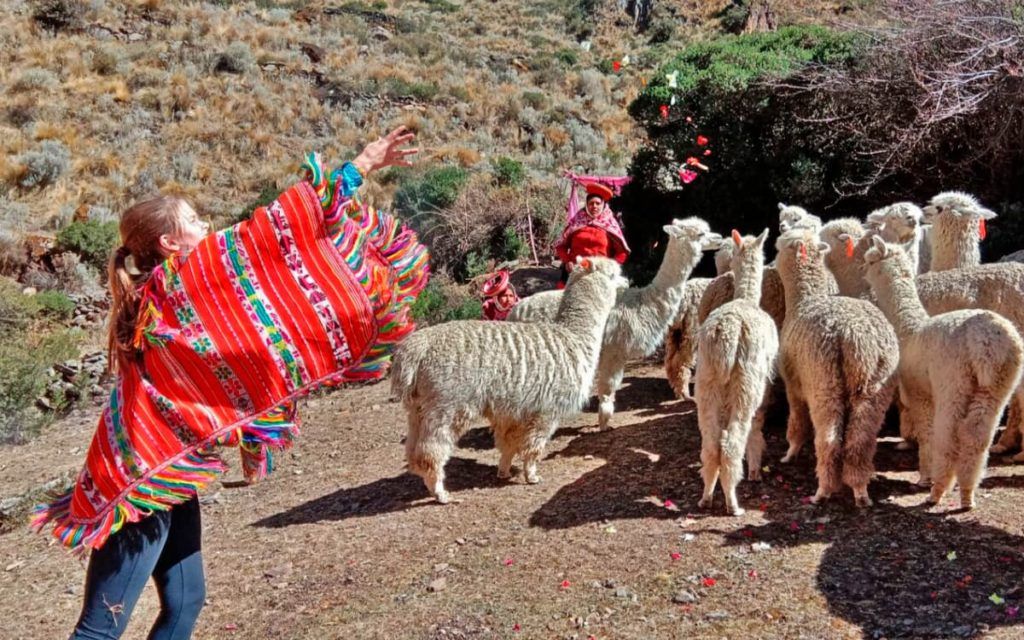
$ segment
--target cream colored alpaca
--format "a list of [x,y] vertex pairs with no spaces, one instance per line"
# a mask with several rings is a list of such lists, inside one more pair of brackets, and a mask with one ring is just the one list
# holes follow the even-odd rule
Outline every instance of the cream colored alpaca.
[[1024,343],[1012,323],[996,313],[980,310],[962,310],[929,316],[918,297],[911,263],[898,245],[888,244],[876,237],[873,248],[865,255],[867,277],[885,314],[896,325],[900,346],[899,384],[902,401],[901,422],[907,422],[919,441],[920,483],[934,482],[929,501],[934,504],[940,503],[955,476],[960,487],[962,509],[971,509],[975,506],[974,493],[984,472],[989,447],[999,419],[1020,379],[1024,362]]
[[712,313],[700,328],[698,336],[698,362],[695,388],[702,443],[701,461],[704,490],[699,507],[712,506],[715,486],[720,476],[727,512],[737,516],[744,513],[737,500],[736,489],[742,475],[744,450],[747,454],[749,480],[760,480],[761,458],[764,447],[762,406],[773,375],[778,348],[778,334],[773,319],[759,306],[764,258],[763,246],[768,234],[767,228],[760,236],[742,238],[735,229],[732,235],[734,244],[732,270],[736,277],[735,298]]
[[818,489],[811,501],[817,502],[830,496],[844,483],[852,488],[858,506],[871,505],[867,487],[874,472],[873,462],[877,436],[886,410],[891,400],[898,357],[898,344],[893,329],[879,309],[867,301],[825,294],[828,272],[823,259],[829,248],[810,230],[797,230],[783,235],[777,242],[779,271],[785,288],[787,313],[780,340],[779,369],[785,383],[790,410],[787,432],[789,449],[782,462],[791,462],[813,432],[817,464]]
[[779,225],[780,233],[784,233],[796,229],[808,229],[816,232],[820,230],[822,226],[822,221],[818,216],[811,214],[804,208],[794,205],[787,205],[783,203],[778,203],[779,213]]
[[501,457],[497,476],[508,478],[514,455],[521,455],[526,482],[539,482],[536,465],[561,418],[579,412],[589,397],[597,367],[605,325],[621,282],[620,265],[606,258],[581,259],[570,278],[553,322],[519,323],[472,320],[443,323],[416,331],[397,348],[392,375],[392,393],[401,398],[409,418],[405,453],[409,470],[422,477],[428,489],[441,504],[450,501],[444,486],[444,467],[461,433],[475,417],[483,416],[490,422]]
[[664,366],[667,379],[677,399],[691,400],[690,383],[693,369],[696,363],[696,336],[699,325],[697,320],[699,303],[711,280],[710,278],[689,278],[684,287],[683,299],[680,304],[679,314],[669,329],[665,339],[665,349]]
[[[664,365],[667,378],[677,399],[693,400],[690,391],[690,382],[696,361],[696,334],[699,327],[698,319],[700,302],[712,278],[690,278],[685,284],[683,297],[677,317],[670,327],[665,340],[665,354]],[[726,241],[714,254],[716,275],[722,275],[729,272],[732,253],[732,243]]]
[[865,229],[861,222],[854,218],[839,218],[823,224],[819,234],[822,241],[829,245],[830,249],[825,255],[824,260],[826,266],[836,279],[839,295],[851,297],[861,297],[867,288],[864,281],[861,263],[856,260],[854,252],[858,241],[865,235]]
[[921,273],[922,250],[925,245],[925,228],[931,228],[924,225],[924,214],[921,208],[910,202],[896,202],[868,216],[876,216],[880,225],[879,234],[884,241],[897,244],[902,247],[911,263],[912,268],[915,274]]
[[[631,359],[649,356],[664,339],[669,327],[679,311],[685,284],[704,251],[720,248],[721,236],[711,231],[706,222],[698,218],[687,218],[663,227],[670,238],[660,267],[652,282],[644,287],[626,289],[620,292],[614,308],[608,318],[598,371],[595,382],[599,401],[599,429],[604,430],[610,428],[610,420],[614,413],[615,394],[621,384],[626,363]],[[523,321],[544,317],[544,311],[532,302],[540,293],[518,303],[508,316],[509,320]],[[548,301],[539,306],[549,308]]]
[[995,213],[981,205],[974,196],[962,192],[950,191],[937,194],[923,210],[924,221],[932,225],[931,271],[941,271],[976,266],[981,264],[979,245],[985,221],[996,218]]

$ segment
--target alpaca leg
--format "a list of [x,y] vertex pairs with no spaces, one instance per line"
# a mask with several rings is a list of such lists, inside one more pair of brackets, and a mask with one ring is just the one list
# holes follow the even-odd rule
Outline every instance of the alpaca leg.
[[664,363],[667,379],[677,399],[688,399],[689,394],[688,383],[689,371],[686,367],[681,349],[682,329],[675,327],[670,329],[665,341],[665,358]]
[[930,450],[932,475],[933,482],[929,500],[933,504],[939,504],[952,484],[957,469],[956,430],[966,416],[966,401],[961,398],[945,398],[941,399],[937,397],[934,415],[934,424],[928,446]]
[[762,401],[755,412],[752,421],[746,447],[746,455],[748,471],[747,479],[751,481],[761,481],[761,464],[765,443],[763,428],[768,405],[771,399],[772,389],[771,384],[766,384],[762,396]]
[[600,366],[598,373],[599,421],[598,426],[601,431],[610,429],[610,422],[614,412],[615,393],[619,387],[624,373],[621,364],[607,366]]
[[1003,409],[998,400],[987,395],[978,395],[973,399],[958,434],[957,444],[958,448],[956,477],[960,488],[961,498],[961,508],[966,509],[973,509],[975,505],[974,494],[984,474],[987,463],[989,445]]
[[851,409],[843,439],[842,477],[844,483],[853,490],[856,506],[861,507],[870,507],[872,502],[868,494],[868,485],[874,474],[873,462],[877,446],[877,438],[887,409],[891,399],[891,386],[874,396],[854,398],[851,402]]
[[[1018,387],[1011,399],[1008,409],[1006,426],[996,446],[1001,444],[1006,446],[1005,451],[1021,446],[1022,435],[1022,421],[1024,421],[1024,387]],[[1016,462],[1024,462],[1024,450],[1011,458]],[[996,453],[996,447],[991,450]]]
[[787,439],[789,446],[788,451],[781,461],[785,464],[793,461],[803,446],[810,437],[813,431],[809,410],[806,401],[795,393],[787,386],[786,392],[789,405],[789,414],[787,424]]
[[728,425],[723,434],[722,439],[720,473],[727,511],[735,516],[743,515],[744,511],[739,505],[736,493],[736,489],[742,477],[743,461],[743,455],[747,444],[752,417],[749,412],[740,411]]
[[406,457],[409,470],[422,478],[427,488],[439,503],[446,504],[451,500],[444,486],[444,468],[454,447],[454,439],[452,429],[453,415],[449,413],[422,413],[415,407],[409,411],[409,434],[406,441]]
[[894,401],[897,406],[899,413],[899,430],[901,441],[896,445],[897,450],[909,450],[913,448],[913,443],[917,442],[917,437],[913,430],[909,417],[907,416],[908,408],[903,400],[904,394],[898,389],[895,395]]
[[525,436],[521,455],[524,467],[524,476],[527,483],[534,484],[541,482],[541,477],[537,471],[537,462],[542,457],[546,445],[557,428],[558,421],[544,417],[537,417],[528,422],[528,430]]
[[515,454],[517,450],[514,443],[510,437],[510,431],[515,426],[504,420],[498,419],[493,419],[492,426],[496,447],[500,453],[497,475],[499,479],[511,479],[511,465]]
[[718,481],[721,462],[721,452],[719,448],[719,440],[708,438],[702,442],[701,460],[702,464],[701,473],[704,484],[704,489],[702,497],[698,503],[699,508],[710,508],[713,504],[713,494]]
[[814,439],[816,459],[816,473],[818,481],[818,489],[810,501],[815,504],[828,498],[841,487],[843,410],[840,399],[828,399],[824,403],[811,407],[811,414],[814,426]]

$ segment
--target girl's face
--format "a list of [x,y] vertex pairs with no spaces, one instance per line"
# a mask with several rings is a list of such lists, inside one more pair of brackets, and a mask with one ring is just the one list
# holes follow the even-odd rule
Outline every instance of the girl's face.
[[514,303],[515,299],[515,293],[510,289],[506,289],[497,296],[498,301],[501,306],[506,307]]
[[198,215],[190,205],[183,204],[180,211],[181,219],[180,223],[181,228],[177,233],[161,236],[160,240],[162,252],[166,255],[177,253],[188,255],[210,231],[209,223],[199,219]]
[[593,218],[597,216],[601,212],[604,202],[599,196],[590,196],[586,202],[586,209],[590,217]]

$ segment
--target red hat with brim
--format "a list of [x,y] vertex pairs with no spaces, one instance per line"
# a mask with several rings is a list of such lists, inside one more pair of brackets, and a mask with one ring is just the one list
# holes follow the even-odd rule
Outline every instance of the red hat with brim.
[[486,281],[482,288],[482,295],[485,297],[492,297],[497,295],[509,286],[509,275],[507,271],[502,270]]
[[586,183],[585,188],[588,198],[591,196],[597,196],[606,202],[610,200],[614,195],[614,194],[611,188],[601,183]]

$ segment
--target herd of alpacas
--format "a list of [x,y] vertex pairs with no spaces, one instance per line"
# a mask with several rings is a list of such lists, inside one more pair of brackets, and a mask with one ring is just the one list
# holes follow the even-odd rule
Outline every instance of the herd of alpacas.
[[[417,330],[397,349],[391,387],[408,412],[407,464],[440,503],[451,501],[444,485],[444,468],[462,432],[477,418],[489,421],[499,453],[498,477],[509,478],[517,454],[527,483],[538,483],[537,463],[560,421],[579,412],[596,390],[600,430],[609,429],[626,361],[651,355],[664,341],[666,377],[678,398],[695,400],[701,439],[702,507],[710,507],[720,480],[728,514],[743,514],[736,495],[746,456],[748,480],[760,480],[765,411],[784,391],[788,404],[786,464],[795,461],[806,442],[813,440],[817,482],[814,504],[850,486],[857,506],[871,506],[868,485],[873,476],[877,438],[891,403],[898,407],[902,448],[918,447],[920,484],[931,486],[928,502],[938,504],[956,480],[963,508],[970,510],[990,452],[1004,453],[1020,445],[1024,411],[1024,263],[981,264],[979,246],[992,213],[967,193],[946,192],[936,195],[924,209],[905,201],[871,212],[864,221],[846,217],[825,223],[802,208],[780,204],[776,261],[764,264],[768,228],[757,236],[720,236],[698,217],[675,220],[664,228],[669,240],[661,266],[649,285],[630,288],[615,262],[602,258],[579,258],[563,291],[540,292],[517,303],[506,322],[475,320],[450,322]],[[705,251],[715,251],[717,278],[689,278]],[[1000,418],[1009,405],[1007,425],[997,444],[992,443]]]

